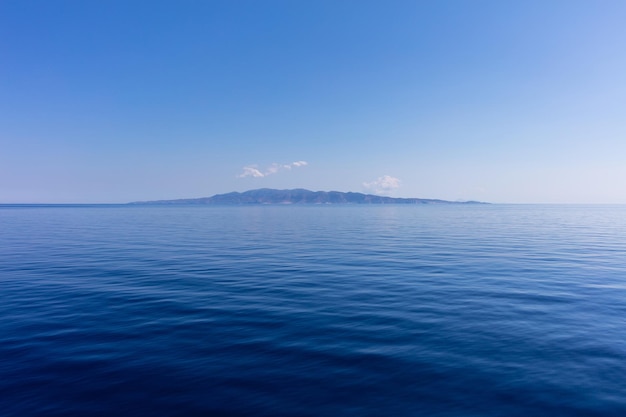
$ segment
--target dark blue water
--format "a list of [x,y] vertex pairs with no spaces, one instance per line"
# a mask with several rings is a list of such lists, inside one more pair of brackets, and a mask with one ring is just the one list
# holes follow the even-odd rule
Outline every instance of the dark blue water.
[[626,415],[626,206],[492,206],[154,207],[122,206],[66,207],[0,207],[0,415],[7,416],[622,416]]

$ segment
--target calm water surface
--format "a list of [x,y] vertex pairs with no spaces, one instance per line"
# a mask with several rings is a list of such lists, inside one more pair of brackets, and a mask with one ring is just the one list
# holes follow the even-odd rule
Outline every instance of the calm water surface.
[[626,206],[469,206],[314,206],[170,207],[110,206],[72,207],[0,206],[0,416],[622,416],[626,415]]

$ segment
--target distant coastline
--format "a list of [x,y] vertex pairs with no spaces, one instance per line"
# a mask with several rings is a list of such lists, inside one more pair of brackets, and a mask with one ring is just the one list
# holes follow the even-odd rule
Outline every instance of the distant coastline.
[[234,192],[199,198],[132,202],[128,204],[141,205],[231,205],[288,204],[489,204],[484,202],[472,201],[459,202],[436,199],[410,198],[398,198],[353,192],[325,191],[312,191],[304,189],[291,189],[283,190],[263,188],[241,192]]

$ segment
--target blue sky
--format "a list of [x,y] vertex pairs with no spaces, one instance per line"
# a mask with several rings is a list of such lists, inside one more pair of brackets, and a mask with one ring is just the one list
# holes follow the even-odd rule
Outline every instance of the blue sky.
[[263,187],[372,192],[396,196],[451,199],[470,199],[507,203],[626,203],[626,1],[479,1],[322,1],[56,1],[0,0],[0,203],[90,203],[197,197]]

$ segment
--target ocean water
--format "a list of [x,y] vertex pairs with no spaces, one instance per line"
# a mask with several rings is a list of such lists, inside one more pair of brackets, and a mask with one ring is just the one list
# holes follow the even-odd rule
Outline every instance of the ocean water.
[[238,207],[79,206],[0,206],[0,416],[626,416],[626,206],[458,205],[453,206],[260,206]]

